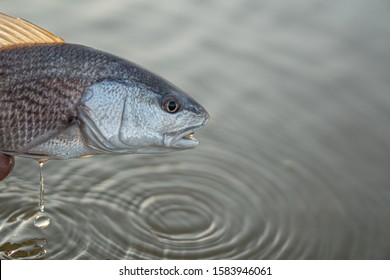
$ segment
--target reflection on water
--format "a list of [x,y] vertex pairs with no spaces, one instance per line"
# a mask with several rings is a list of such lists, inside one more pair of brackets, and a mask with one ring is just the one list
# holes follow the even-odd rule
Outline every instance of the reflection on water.
[[[72,41],[100,48],[134,60],[163,75],[191,93],[211,113],[211,122],[196,136],[202,143],[196,150],[166,155],[135,155],[52,162],[45,164],[46,192],[46,209],[52,220],[50,226],[43,230],[34,227],[39,193],[37,182],[39,170],[33,161],[18,159],[12,176],[0,184],[0,258],[97,259],[222,259],[390,259],[390,219],[390,176],[388,170],[390,162],[390,79],[390,36],[389,4],[385,1],[301,1],[297,3],[282,1],[211,1],[204,3],[185,1],[171,1],[163,5],[157,1],[119,1],[114,5],[99,1],[86,18],[77,13],[84,7],[74,8],[76,1],[68,1],[64,7],[51,5],[42,10],[42,1],[40,10],[22,11],[11,1],[6,1],[5,12],[27,18]],[[59,19],[63,17],[78,19],[70,23]]]

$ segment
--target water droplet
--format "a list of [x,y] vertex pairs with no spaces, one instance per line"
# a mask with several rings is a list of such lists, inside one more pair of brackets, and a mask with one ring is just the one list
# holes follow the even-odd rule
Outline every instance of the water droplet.
[[44,181],[43,168],[43,164],[48,160],[44,159],[42,160],[38,160],[38,161],[40,168],[40,197],[38,206],[41,213],[39,213],[35,219],[34,224],[37,228],[43,229],[50,225],[50,218],[46,215],[44,213],[45,208],[44,201]]
[[43,229],[49,226],[50,224],[50,219],[47,215],[41,214],[40,214],[35,218],[34,225],[38,228]]
[[43,170],[43,166],[44,162],[43,161],[39,161],[40,171],[40,195],[39,208],[43,213],[44,210],[44,181]]

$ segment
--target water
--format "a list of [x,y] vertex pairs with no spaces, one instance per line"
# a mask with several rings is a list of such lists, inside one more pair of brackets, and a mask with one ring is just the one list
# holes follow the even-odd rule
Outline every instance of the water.
[[44,191],[44,179],[43,166],[45,161],[46,163],[46,160],[41,160],[43,161],[38,161],[40,169],[40,193],[38,206],[40,211],[37,215],[35,219],[34,224],[37,228],[43,229],[50,225],[50,219],[44,212],[45,208]]
[[49,162],[45,164],[45,208],[50,212],[51,224],[44,230],[34,227],[34,220],[37,214],[37,168],[32,160],[18,159],[13,174],[0,184],[0,258],[90,259],[390,259],[390,172],[390,78],[390,4],[386,1],[345,0],[341,1],[229,1],[109,1],[69,1],[57,3],[41,0],[29,1],[29,9],[22,9],[14,1],[6,0],[1,7],[4,12],[29,19],[68,40],[108,51],[133,60],[163,75],[193,95],[210,112],[211,122],[194,136],[202,142],[196,150],[166,155],[137,155],[101,157],[79,160]]

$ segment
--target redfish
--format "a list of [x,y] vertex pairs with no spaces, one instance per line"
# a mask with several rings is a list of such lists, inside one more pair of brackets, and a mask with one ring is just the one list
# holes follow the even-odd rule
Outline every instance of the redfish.
[[207,111],[191,97],[163,78],[134,63],[105,52],[81,45],[67,43],[59,37],[27,21],[0,13],[0,157],[22,156],[42,160],[79,158],[102,154],[161,153],[194,148],[199,144],[193,133],[205,125],[209,118]]

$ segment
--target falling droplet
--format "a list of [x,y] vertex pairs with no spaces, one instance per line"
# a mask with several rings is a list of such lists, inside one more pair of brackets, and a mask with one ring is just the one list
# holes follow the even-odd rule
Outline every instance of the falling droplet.
[[42,161],[39,162],[40,170],[40,194],[39,207],[40,211],[44,212],[44,181],[43,170],[43,166],[44,162]]
[[35,219],[34,223],[35,227],[42,229],[43,229],[49,226],[50,224],[50,218],[48,216],[39,214],[38,215]]
[[44,181],[43,168],[43,164],[48,160],[40,160],[38,161],[40,168],[40,197],[38,206],[40,211],[40,212],[35,219],[34,224],[37,228],[43,229],[50,225],[50,218],[46,215],[44,213],[45,208],[44,201]]

